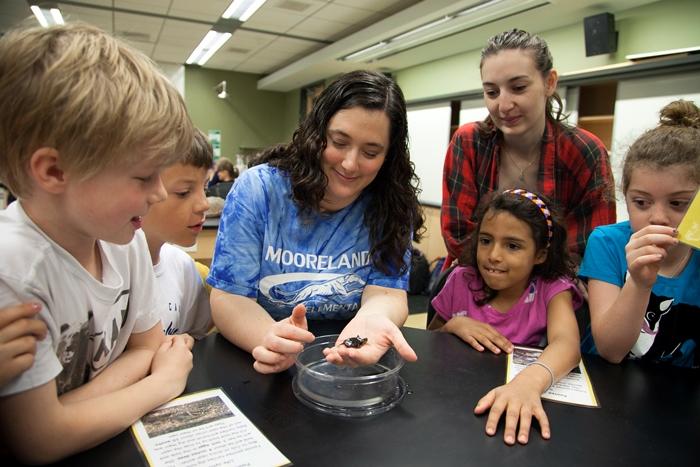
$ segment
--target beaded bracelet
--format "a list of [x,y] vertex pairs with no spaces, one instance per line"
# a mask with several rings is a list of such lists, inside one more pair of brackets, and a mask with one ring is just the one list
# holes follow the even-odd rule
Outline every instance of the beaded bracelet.
[[552,370],[544,363],[539,361],[530,362],[527,366],[537,365],[540,366],[548,371],[550,376],[550,383],[546,390],[543,392],[546,392],[553,386],[554,382],[554,375]]

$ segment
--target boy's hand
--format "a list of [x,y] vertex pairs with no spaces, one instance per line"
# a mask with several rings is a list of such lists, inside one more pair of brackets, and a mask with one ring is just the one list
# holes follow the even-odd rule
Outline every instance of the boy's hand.
[[468,317],[460,316],[454,316],[440,329],[441,331],[453,333],[482,353],[486,347],[495,354],[499,354],[502,350],[510,354],[513,349],[513,344],[489,324]]
[[191,350],[194,342],[193,338],[186,334],[167,336],[154,356],[151,367],[151,375],[162,380],[165,388],[171,392],[168,400],[178,396],[185,388],[188,376],[193,366],[193,358]]
[[669,248],[678,244],[677,232],[673,227],[657,225],[649,225],[632,234],[625,248],[628,271],[631,278],[638,286],[649,289],[655,284],[662,261],[666,256]]
[[316,338],[308,329],[306,318],[306,307],[301,303],[294,308],[290,317],[281,320],[272,325],[263,339],[263,343],[253,349],[252,354],[255,359],[254,366],[255,370],[261,373],[277,373],[285,370],[293,365],[297,354],[303,350],[303,343],[310,343]]
[[524,378],[517,377],[509,383],[491,390],[482,398],[478,402],[474,410],[475,414],[480,415],[484,413],[490,408],[485,430],[489,436],[495,435],[500,417],[505,413],[504,443],[511,445],[515,443],[516,428],[519,424],[517,439],[519,443],[524,444],[528,442],[530,429],[533,416],[538,420],[543,438],[548,440],[551,435],[549,422],[546,414],[542,406],[540,394],[536,387]]
[[[397,326],[387,316],[380,314],[368,314],[357,316],[350,321],[340,335],[334,347],[323,349],[327,362],[339,365],[358,366],[374,364],[393,346],[406,361],[416,361],[417,357],[414,351],[407,342]],[[345,339],[358,336],[367,338],[367,342],[358,348],[349,348],[342,344]]]
[[34,303],[27,303],[0,309],[0,387],[8,382],[33,365],[37,340],[42,340],[46,336],[47,330],[46,324],[41,320],[35,318],[36,314],[41,310],[41,305]]

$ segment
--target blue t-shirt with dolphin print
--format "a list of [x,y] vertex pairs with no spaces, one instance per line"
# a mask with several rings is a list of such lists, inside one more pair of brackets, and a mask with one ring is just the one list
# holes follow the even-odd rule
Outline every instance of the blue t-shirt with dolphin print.
[[292,199],[290,179],[284,171],[265,163],[246,170],[237,180],[228,195],[221,216],[208,283],[213,287],[234,294],[254,298],[276,320],[289,316],[295,305],[302,303],[306,304],[308,320],[346,320],[352,318],[359,308],[364,286],[371,285],[402,289],[407,289],[410,251],[405,253],[406,270],[403,274],[387,275],[372,265],[370,258],[369,232],[364,223],[364,214],[371,197],[364,194],[344,209],[332,213],[302,212]]

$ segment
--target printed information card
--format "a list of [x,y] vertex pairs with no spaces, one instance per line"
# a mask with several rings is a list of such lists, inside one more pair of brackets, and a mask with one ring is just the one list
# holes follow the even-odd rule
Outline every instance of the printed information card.
[[[594,392],[589,378],[584,366],[583,361],[580,361],[578,366],[573,369],[569,374],[561,379],[542,395],[542,399],[590,407],[600,407]],[[513,352],[508,357],[506,383],[510,382],[518,373],[527,367],[527,365],[537,360],[542,353],[541,349],[519,346],[514,346]]]
[[247,418],[233,403],[221,389],[212,389],[183,396],[168,403],[147,414],[132,426],[132,432],[142,452],[151,466],[179,466],[183,465],[272,467],[292,465],[291,463]]
[[700,249],[700,192],[697,192],[692,202],[678,227],[679,237],[679,241],[680,241],[696,249]]

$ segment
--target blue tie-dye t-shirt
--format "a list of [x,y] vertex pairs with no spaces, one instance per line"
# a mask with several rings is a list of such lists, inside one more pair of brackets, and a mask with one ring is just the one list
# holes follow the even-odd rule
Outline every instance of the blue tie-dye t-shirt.
[[[276,320],[289,316],[293,307],[300,303],[307,305],[307,319],[351,319],[359,308],[364,286],[369,285],[406,289],[408,281],[408,267],[403,275],[386,275],[372,265],[369,256],[369,232],[364,223],[364,214],[370,198],[363,195],[345,209],[332,213],[302,213],[291,197],[291,186],[287,173],[263,163],[245,171],[236,181],[226,200],[221,216],[208,283],[215,288],[234,294],[254,298]],[[411,254],[407,250],[404,260],[408,262]]]

